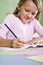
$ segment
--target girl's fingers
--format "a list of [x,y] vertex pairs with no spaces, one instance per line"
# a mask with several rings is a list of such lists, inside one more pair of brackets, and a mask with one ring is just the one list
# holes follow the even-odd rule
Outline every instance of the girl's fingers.
[[25,44],[25,42],[23,40],[19,39],[16,40],[19,42]]
[[16,45],[22,47],[23,45],[23,43],[21,43],[17,42]]
[[18,42],[14,44],[16,45],[13,47],[18,48],[24,47],[23,46],[23,44]]
[[19,48],[23,46],[23,43],[19,42],[16,40],[14,40],[13,43],[13,48]]

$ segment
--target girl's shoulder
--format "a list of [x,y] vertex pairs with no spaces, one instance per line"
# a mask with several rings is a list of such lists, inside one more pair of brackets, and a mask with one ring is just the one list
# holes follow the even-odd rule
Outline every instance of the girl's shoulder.
[[36,24],[36,23],[40,23],[39,20],[35,19],[33,19],[33,23]]
[[35,22],[39,22],[39,19],[38,21],[35,17],[33,20]]
[[12,14],[7,14],[6,17],[11,18],[15,18],[16,16],[15,15],[11,13]]
[[9,25],[12,24],[14,24],[15,18],[16,17],[12,14],[7,14],[4,19],[3,22],[4,25],[5,23]]

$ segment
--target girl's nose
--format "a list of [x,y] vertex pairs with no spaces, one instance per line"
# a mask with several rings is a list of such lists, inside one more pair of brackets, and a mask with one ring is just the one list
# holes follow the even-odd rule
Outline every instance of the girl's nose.
[[31,19],[32,18],[32,14],[30,13],[27,14],[27,19]]

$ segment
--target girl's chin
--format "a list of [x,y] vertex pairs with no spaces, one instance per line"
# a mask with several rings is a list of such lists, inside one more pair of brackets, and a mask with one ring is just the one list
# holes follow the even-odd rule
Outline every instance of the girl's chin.
[[24,24],[31,22],[29,20],[27,21],[23,21]]

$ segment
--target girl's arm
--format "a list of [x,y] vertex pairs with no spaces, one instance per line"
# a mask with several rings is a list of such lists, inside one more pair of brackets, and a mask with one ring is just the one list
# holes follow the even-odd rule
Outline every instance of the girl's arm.
[[9,47],[14,48],[18,48],[22,47],[25,42],[24,42],[21,40],[17,38],[13,39],[14,40],[8,39],[3,39],[1,36],[0,39],[0,47]]
[[5,39],[1,38],[0,41],[0,47],[11,47],[11,45],[13,41],[14,40],[9,39]]
[[37,32],[38,33],[40,37],[34,38],[31,40],[26,42],[29,44],[33,44],[34,42],[34,44],[40,41],[43,41],[43,28],[41,24],[40,24],[38,20],[35,19],[34,22],[34,28],[35,32]]
[[36,32],[40,35],[38,36],[43,36],[43,27],[38,20],[35,20],[34,24],[34,28],[35,32]]

